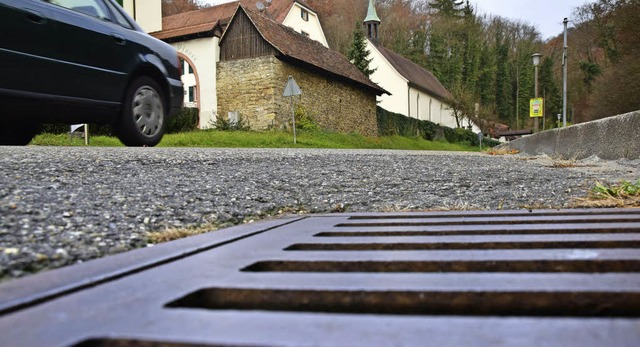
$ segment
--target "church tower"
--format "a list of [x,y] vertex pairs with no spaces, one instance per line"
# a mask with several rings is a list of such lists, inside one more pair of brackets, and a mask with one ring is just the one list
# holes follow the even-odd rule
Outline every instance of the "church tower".
[[369,40],[375,44],[377,44],[379,39],[379,26],[381,21],[378,16],[375,8],[375,4],[374,0],[369,0],[369,4],[366,18],[365,18],[363,23],[365,28],[365,32]]

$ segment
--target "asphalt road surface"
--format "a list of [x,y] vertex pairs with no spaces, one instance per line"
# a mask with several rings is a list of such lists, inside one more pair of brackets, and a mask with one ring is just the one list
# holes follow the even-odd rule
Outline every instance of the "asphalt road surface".
[[570,207],[574,198],[584,197],[595,180],[613,181],[639,177],[639,161],[604,162],[590,158],[571,168],[554,168],[549,158],[530,158],[518,156],[491,156],[473,153],[406,151],[264,149],[209,149],[42,147],[25,147],[0,147],[0,279],[7,279],[150,245],[149,233],[203,227],[213,229],[291,213],[414,211],[441,209],[501,209]]

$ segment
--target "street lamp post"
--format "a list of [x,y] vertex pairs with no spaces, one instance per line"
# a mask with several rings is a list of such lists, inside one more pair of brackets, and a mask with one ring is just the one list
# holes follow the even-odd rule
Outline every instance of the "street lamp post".
[[567,35],[568,19],[564,17],[563,25],[564,23],[564,37],[563,56],[563,60],[562,64],[563,68],[563,104],[562,117],[563,121],[562,126],[566,128],[567,108],[567,72],[568,56]]
[[[538,74],[538,68],[542,54],[538,53],[534,53],[532,56],[535,74],[534,79],[534,97],[537,98],[539,97]],[[538,132],[538,121],[537,117],[534,117],[534,132]]]

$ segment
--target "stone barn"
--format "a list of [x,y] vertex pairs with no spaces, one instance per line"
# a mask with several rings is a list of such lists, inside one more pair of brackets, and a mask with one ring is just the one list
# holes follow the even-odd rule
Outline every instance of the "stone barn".
[[345,133],[356,132],[366,136],[377,136],[376,109],[376,97],[388,93],[373,82],[343,56],[320,43],[259,13],[239,5],[220,41],[220,59],[217,65],[218,117],[226,117],[231,113],[238,112],[240,116],[252,129],[259,130],[285,126],[289,122],[291,115],[290,99],[282,95],[289,76],[293,76],[304,94],[295,98],[295,103],[323,129]]

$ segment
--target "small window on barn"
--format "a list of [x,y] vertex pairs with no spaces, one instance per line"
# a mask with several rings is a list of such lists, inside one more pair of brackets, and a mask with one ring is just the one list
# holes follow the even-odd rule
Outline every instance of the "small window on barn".
[[304,21],[308,21],[309,19],[309,12],[306,10],[301,8],[301,17]]
[[306,37],[310,37],[309,33],[308,33],[303,30],[301,30],[301,34]]

